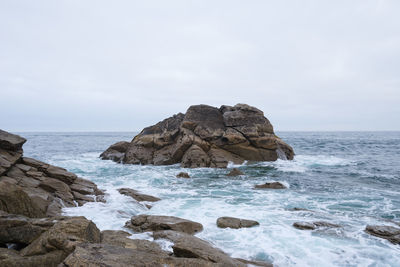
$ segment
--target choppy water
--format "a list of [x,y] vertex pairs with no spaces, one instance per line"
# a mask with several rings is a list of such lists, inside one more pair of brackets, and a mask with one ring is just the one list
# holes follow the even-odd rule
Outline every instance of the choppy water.
[[[132,140],[134,133],[19,133],[29,140],[24,147],[25,155],[57,165],[97,183],[100,188],[108,190],[107,203],[88,203],[82,207],[64,209],[67,215],[83,215],[95,222],[100,229],[121,229],[130,216],[142,213],[177,216],[203,223],[204,231],[198,235],[235,257],[273,262],[277,266],[400,266],[400,246],[393,245],[387,241],[367,235],[364,231],[366,224],[379,224],[394,225],[391,221],[400,221],[400,132],[284,132],[278,134],[292,146],[297,154],[294,161],[279,161],[271,163],[250,163],[238,166],[247,176],[235,178],[225,176],[229,169],[182,169],[178,166],[144,166],[122,165],[109,161],[103,161],[98,158],[99,154],[115,141]],[[150,211],[115,190],[121,187],[130,187],[161,198]],[[230,216],[258,220],[261,226],[247,229],[220,229],[216,227],[216,219],[221,216]],[[293,222],[322,220],[340,224],[342,228],[326,231],[301,231],[292,227]],[[289,186],[289,190],[252,190],[253,185],[268,181],[280,181]],[[181,171],[188,171],[192,179],[179,179],[174,176]],[[290,211],[295,207],[308,209],[314,211]],[[139,234],[139,238],[150,238],[145,234]]]

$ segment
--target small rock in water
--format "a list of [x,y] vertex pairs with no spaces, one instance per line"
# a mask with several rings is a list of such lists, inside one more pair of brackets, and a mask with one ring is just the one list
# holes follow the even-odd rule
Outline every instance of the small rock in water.
[[257,261],[252,261],[239,258],[234,258],[237,260],[248,265],[248,266],[252,266],[269,267],[273,267],[273,264],[267,262]]
[[237,168],[233,168],[226,176],[232,176],[230,177],[244,175],[244,173],[238,169]]
[[314,222],[296,222],[293,224],[293,228],[294,227],[301,230],[314,230],[318,228],[337,228],[341,227],[340,225],[322,221],[318,221]]
[[294,207],[294,208],[288,210],[293,211],[302,211],[313,212],[313,211],[303,208]]
[[389,226],[367,225],[365,232],[372,235],[388,240],[394,244],[400,244],[400,228]]
[[141,193],[133,189],[127,188],[121,188],[117,190],[119,193],[131,197],[137,201],[141,201],[156,202],[161,200],[161,199],[156,197],[144,194]]
[[178,178],[190,178],[189,174],[186,172],[181,172],[175,176]]
[[274,182],[268,183],[267,181],[267,183],[259,185],[255,185],[254,189],[286,189],[287,187],[281,183],[279,182]]
[[253,220],[249,220],[231,217],[221,217],[217,219],[217,226],[220,228],[231,228],[236,229],[243,228],[247,228],[259,225],[259,223],[258,222]]

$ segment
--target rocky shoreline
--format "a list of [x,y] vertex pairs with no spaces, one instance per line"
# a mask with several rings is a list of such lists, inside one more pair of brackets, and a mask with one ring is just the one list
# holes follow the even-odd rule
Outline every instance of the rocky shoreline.
[[[24,157],[22,147],[27,140],[19,136],[0,130],[0,266],[30,266],[69,266],[224,266],[272,266],[271,264],[232,258],[221,250],[214,247],[209,243],[194,236],[203,229],[202,224],[176,217],[141,215],[132,217],[126,224],[127,231],[99,230],[93,222],[83,217],[70,217],[61,215],[62,208],[83,205],[88,202],[105,201],[104,192],[93,183],[63,169],[31,158]],[[163,239],[173,242],[173,252],[163,250],[157,242],[130,238],[130,230],[137,232],[152,232],[154,240]],[[143,194],[131,188],[121,188],[118,192],[129,196],[139,202],[159,202],[159,198]]]
[[[22,147],[27,140],[19,136],[0,130],[0,266],[58,266],[62,267],[85,266],[272,266],[272,263],[233,258],[208,242],[194,236],[203,230],[203,224],[172,216],[141,215],[133,216],[124,226],[125,231],[104,230],[100,231],[94,223],[84,217],[68,217],[61,214],[63,207],[81,206],[88,202],[100,201],[104,202],[107,198],[104,192],[92,182],[79,177],[65,169],[30,158],[24,157]],[[394,244],[400,244],[400,228],[386,225],[367,225],[364,233],[387,240]],[[216,225],[220,228],[238,229],[245,227],[258,227],[259,222],[242,218],[225,217],[216,218]],[[325,221],[293,222],[293,227],[299,230],[320,231],[343,228],[344,226]],[[149,203],[158,202],[160,198],[141,193],[131,188],[119,188],[119,193],[130,197],[150,209]],[[254,189],[276,190],[277,189],[285,190],[289,188],[278,182],[254,185]],[[154,241],[129,238],[132,233],[151,232]],[[171,251],[166,251],[159,245],[158,240],[167,240],[173,243]],[[245,174],[239,170],[233,170],[228,176],[240,176]],[[313,211],[297,208],[292,211],[309,212]],[[191,177],[186,173],[181,173],[180,177]]]

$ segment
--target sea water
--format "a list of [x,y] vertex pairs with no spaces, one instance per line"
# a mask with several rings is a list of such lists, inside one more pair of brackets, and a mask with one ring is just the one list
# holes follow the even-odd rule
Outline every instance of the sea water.
[[[64,168],[94,182],[102,189],[106,190],[107,203],[88,203],[81,207],[63,209],[66,215],[82,215],[94,221],[101,230],[111,229],[124,230],[124,225],[132,216],[140,214],[168,215],[181,217],[202,223],[205,229],[197,236],[210,242],[232,256],[248,259],[273,262],[277,266],[400,266],[400,246],[364,233],[365,225],[372,224],[396,226],[395,222],[400,222],[400,132],[280,132],[279,136],[294,148],[296,155],[294,161],[258,162],[247,162],[242,165],[231,165],[226,169],[199,168],[195,169],[182,169],[179,165],[165,166],[154,166],[124,165],[99,159],[100,153],[113,143],[123,140],[130,141],[136,133],[19,133],[29,140],[24,146],[24,154]],[[132,188],[161,198],[150,210],[126,196],[119,194],[117,189],[124,187]],[[216,226],[216,219],[222,216],[229,216],[255,220],[261,224],[257,227],[238,229],[221,229]],[[341,228],[311,231],[304,231],[293,228],[292,224],[298,221],[325,221],[341,225]],[[253,190],[254,185],[277,180],[289,188],[284,190]],[[228,169],[237,167],[246,174],[238,177],[227,177]],[[181,171],[189,172],[191,179],[180,179],[175,177]],[[150,234],[134,234],[132,238],[151,239]],[[162,243],[165,249],[171,249],[170,244]],[[293,207],[307,210],[293,211]]]

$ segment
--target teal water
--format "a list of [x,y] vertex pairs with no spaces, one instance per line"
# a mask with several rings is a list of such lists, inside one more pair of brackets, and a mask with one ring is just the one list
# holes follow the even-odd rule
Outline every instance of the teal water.
[[[366,234],[363,230],[367,224],[382,224],[396,226],[393,222],[400,221],[400,132],[280,132],[279,136],[294,147],[296,154],[294,161],[254,163],[249,162],[237,167],[247,175],[234,178],[224,176],[230,169],[183,169],[178,166],[146,166],[124,165],[98,159],[99,154],[115,142],[123,140],[130,141],[136,133],[19,133],[29,140],[24,146],[24,154],[59,166],[97,183],[99,187],[107,191],[107,203],[89,203],[81,207],[63,209],[66,215],[83,215],[92,220],[102,229],[120,229],[131,216],[141,213],[178,216],[200,222],[204,227],[204,231],[197,235],[235,257],[273,262],[277,266],[400,266],[400,247]],[[130,187],[163,199],[150,210],[115,191],[121,187]],[[221,215],[253,219],[261,222],[259,227],[238,230],[217,228],[215,222]],[[322,220],[340,224],[342,228],[319,231],[301,231],[292,227],[293,222]],[[289,186],[288,190],[253,190],[252,186],[268,181],[279,181]],[[181,171],[188,171],[192,179],[178,179],[174,176]],[[148,234],[133,234],[135,238],[152,239]],[[307,209],[311,211],[290,211],[294,207]],[[164,249],[170,249],[170,243],[163,242]]]

